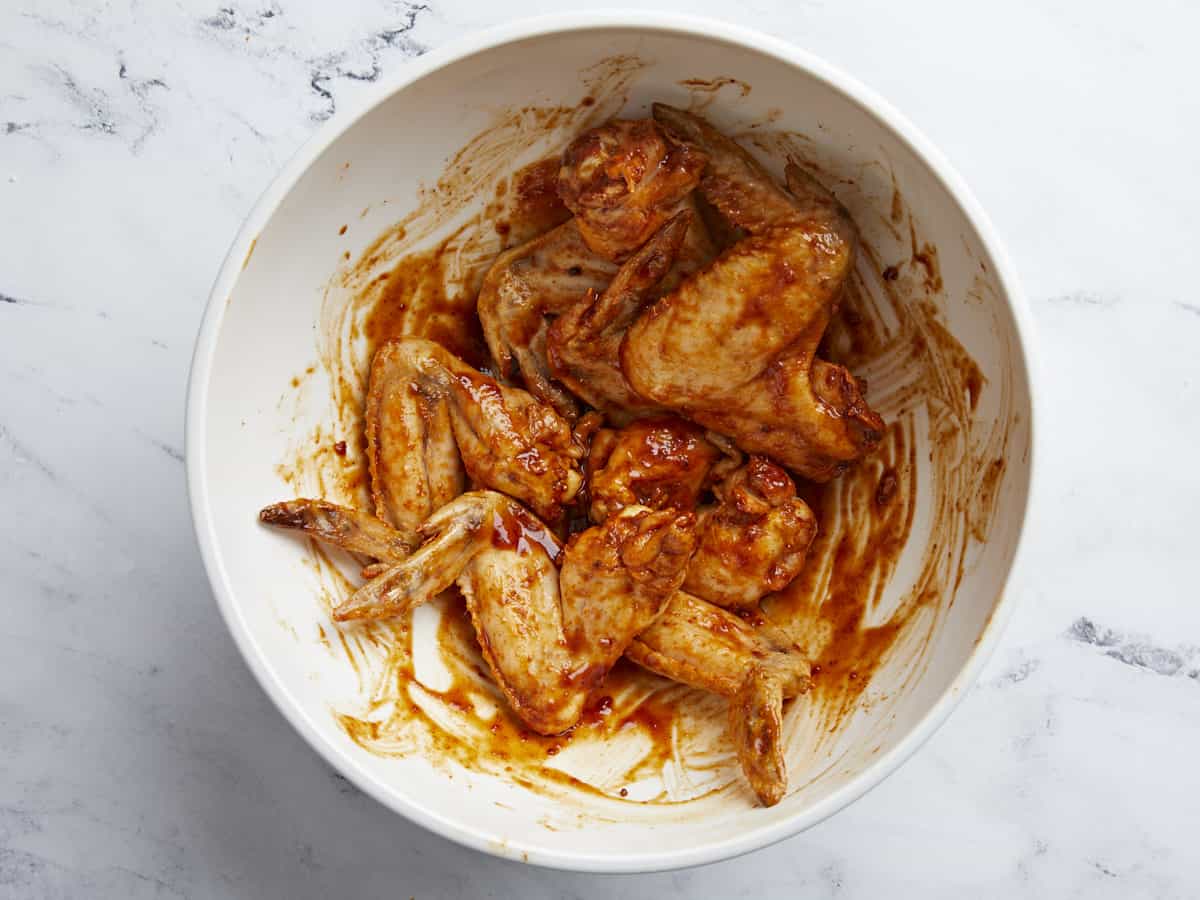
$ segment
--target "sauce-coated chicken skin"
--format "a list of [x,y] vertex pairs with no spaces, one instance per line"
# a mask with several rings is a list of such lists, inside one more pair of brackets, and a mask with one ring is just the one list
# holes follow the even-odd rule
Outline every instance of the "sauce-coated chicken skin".
[[510,380],[520,373],[529,392],[539,399],[554,406],[561,415],[572,418],[579,413],[577,399],[553,380],[547,361],[546,334],[552,317],[561,314],[590,290],[603,291],[617,271],[616,265],[591,251],[583,241],[575,220],[570,220],[528,243],[501,253],[486,275],[477,302],[477,310],[487,345],[501,377]]
[[852,264],[856,235],[852,222],[833,197],[793,165],[788,172],[792,193],[785,192],[744,150],[697,116],[658,104],[654,116],[680,138],[699,146],[710,159],[699,189],[724,217],[750,234],[643,313],[629,328],[621,349],[622,370],[636,393],[734,439],[743,450],[765,454],[811,480],[828,481],[875,446],[883,434],[883,421],[865,404],[859,383],[843,367],[815,359],[815,353]]
[[782,701],[807,691],[810,681],[810,666],[779,630],[765,622],[751,623],[682,590],[674,595],[661,616],[632,642],[625,654],[637,663],[668,678],[731,698],[729,727],[743,771],[763,805],[778,803],[786,789],[786,771],[782,743]]
[[586,647],[591,657],[587,670],[578,670],[572,677],[590,687],[598,686],[632,639],[659,616],[674,593],[679,589],[695,546],[695,515],[670,509],[652,510],[642,506],[629,506],[598,525],[572,537],[565,550],[559,580],[562,597],[564,633],[568,648],[577,652]]
[[705,153],[694,145],[673,139],[651,119],[615,120],[581,134],[564,151],[558,182],[559,196],[574,215],[584,240],[596,254],[620,262],[649,239],[676,211],[697,184],[706,161]]
[[619,430],[601,429],[593,438],[587,464],[591,521],[600,521],[625,506],[636,503],[651,508],[695,509],[703,490],[711,485],[718,501],[699,510],[697,551],[689,564],[684,589],[720,607],[737,610],[755,610],[764,595],[784,589],[798,575],[817,529],[816,517],[796,492],[795,484],[785,470],[763,456],[754,456],[742,467],[738,458],[723,454],[701,427],[676,417],[641,419]]
[[626,332],[652,297],[652,292],[668,273],[689,228],[692,216],[686,211],[676,214],[622,265],[609,286],[601,294],[591,290],[578,302],[566,310],[550,327],[546,343],[549,364],[554,376],[576,395],[595,407],[621,418],[660,412],[661,408],[644,400],[630,387],[620,366],[620,348]]
[[809,506],[796,495],[796,486],[786,471],[763,456],[752,456],[747,464],[713,487],[719,502],[700,511],[700,542],[688,568],[684,589],[726,609],[754,611],[765,594],[785,589],[801,571],[808,550],[817,532],[817,520]]
[[714,476],[714,469],[724,461],[727,465],[732,460],[705,437],[705,429],[677,417],[667,416],[638,420],[619,430],[602,429],[593,437],[587,463],[591,521],[598,522],[629,505],[643,505],[653,509],[673,508],[690,511],[696,507],[702,491]]
[[505,492],[522,501],[547,520],[556,521],[583,482],[578,462],[584,451],[572,438],[570,426],[551,407],[539,402],[523,390],[506,386],[470,367],[436,343],[415,337],[388,341],[375,354],[371,369],[366,418],[372,492],[378,515],[402,530],[412,530],[465,488],[464,470],[475,483]]
[[[393,553],[398,535],[380,522],[372,548],[386,552],[383,571],[333,611],[337,621],[401,616],[456,583],[464,595],[485,660],[514,711],[531,728],[543,734],[559,734],[577,723],[590,692],[599,685],[633,638],[655,620],[678,589],[694,547],[694,515],[633,506],[574,537],[565,549],[543,523],[513,500],[492,490],[465,493],[437,511],[419,529],[424,542],[413,554]],[[311,530],[303,518],[275,515],[278,505],[263,510],[262,521],[300,530],[348,549],[361,551],[364,545],[344,530]],[[353,510],[344,510],[337,515],[353,519]]]

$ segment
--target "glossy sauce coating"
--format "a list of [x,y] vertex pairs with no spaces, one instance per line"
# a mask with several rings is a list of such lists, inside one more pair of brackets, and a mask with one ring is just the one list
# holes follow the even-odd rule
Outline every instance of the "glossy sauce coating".
[[535,518],[521,511],[506,509],[495,514],[492,523],[492,545],[499,549],[513,549],[522,555],[537,547],[544,551],[551,560],[558,562],[563,549],[561,542]]
[[594,437],[588,463],[592,521],[598,522],[627,505],[638,504],[656,509],[673,508],[681,510],[695,509],[701,492],[707,485],[713,468],[722,457],[722,452],[706,439],[704,429],[678,417],[661,416],[639,420],[617,431],[605,428]]

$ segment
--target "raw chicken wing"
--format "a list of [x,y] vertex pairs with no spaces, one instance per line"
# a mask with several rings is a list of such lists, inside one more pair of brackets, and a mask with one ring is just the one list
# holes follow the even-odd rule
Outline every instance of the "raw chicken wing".
[[658,104],[654,114],[673,134],[701,148],[710,157],[700,188],[707,200],[730,222],[750,233],[706,268],[694,274],[638,318],[629,329],[621,349],[621,365],[629,384],[638,394],[734,439],[744,450],[766,454],[808,478],[824,482],[869,451],[882,436],[883,422],[864,402],[861,384],[844,368],[815,358],[815,352],[852,264],[857,234],[848,216],[833,197],[797,167],[789,166],[790,194],[779,187],[743,149],[695,115]]
[[546,344],[550,368],[554,375],[576,395],[595,407],[621,417],[647,414],[662,410],[656,404],[648,403],[630,387],[620,366],[620,347],[626,331],[652,297],[651,292],[668,273],[689,227],[691,213],[681,212],[676,215],[622,265],[612,282],[603,293],[591,291],[563,313],[550,328]]
[[477,484],[500,490],[529,504],[540,516],[555,522],[583,482],[578,462],[584,450],[572,439],[570,427],[557,413],[522,390],[503,385],[462,362],[438,344],[419,338],[403,338],[386,342],[372,360],[366,419],[372,493],[378,515],[403,531],[413,531],[434,512],[463,491],[466,474]]
[[764,595],[783,589],[798,575],[817,529],[816,517],[796,492],[795,484],[784,469],[762,456],[754,456],[742,467],[740,457],[718,447],[723,438],[679,417],[640,419],[619,430],[601,429],[593,437],[586,465],[591,521],[600,521],[627,505],[638,504],[653,508],[695,509],[703,490],[711,486],[718,502],[699,509],[698,547],[689,565],[684,589],[716,605],[735,610],[753,610]]
[[538,399],[550,404],[564,417],[572,418],[579,413],[576,399],[553,380],[546,359],[546,333],[551,320],[581,298],[589,290],[602,291],[612,279],[617,267],[588,248],[581,238],[576,221],[570,220],[528,243],[501,254],[486,274],[477,302],[477,310],[487,345],[501,377],[509,381],[520,373],[528,390]]
[[[419,529],[424,542],[415,552],[382,555],[386,568],[334,610],[334,620],[377,619],[402,615],[457,583],[465,598],[484,657],[512,708],[529,727],[543,734],[557,734],[576,724],[587,698],[637,634],[651,624],[682,583],[685,567],[694,549],[694,515],[631,506],[603,523],[575,536],[565,549],[545,525],[511,498],[491,490],[465,493],[435,512]],[[314,532],[302,526],[304,531],[350,549],[339,530]],[[295,519],[272,514],[275,505],[263,512],[263,521],[295,528]],[[371,545],[378,551],[395,543],[385,541]],[[554,567],[561,557],[561,573]]]
[[730,698],[729,727],[743,771],[760,801],[767,806],[777,803],[786,793],[787,777],[782,742],[782,700],[806,692],[810,683],[810,666],[780,631],[763,620],[753,624],[681,590],[672,597],[663,614],[631,643],[625,654],[637,663],[668,678]]

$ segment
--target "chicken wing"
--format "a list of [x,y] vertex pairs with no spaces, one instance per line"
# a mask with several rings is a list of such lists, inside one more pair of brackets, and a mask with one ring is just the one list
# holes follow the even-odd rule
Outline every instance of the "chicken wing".
[[473,560],[458,583],[467,601],[485,659],[514,710],[532,729],[545,734],[557,734],[575,725],[592,690],[600,685],[633,638],[659,615],[683,579],[684,569],[694,547],[694,516],[634,507],[574,537],[562,553],[562,570],[556,573],[541,540],[522,555],[519,541],[496,541]]
[[366,412],[366,425],[373,500],[379,516],[403,531],[415,531],[430,515],[463,491],[467,474],[477,484],[501,490],[525,502],[547,520],[557,520],[583,482],[578,462],[584,451],[572,438],[570,427],[554,410],[519,389],[506,386],[470,367],[436,343],[418,338],[399,338],[383,344],[372,361]]
[[812,480],[827,481],[870,450],[882,436],[883,423],[862,398],[862,385],[843,367],[815,359],[815,353],[852,263],[857,236],[850,218],[830,194],[794,166],[789,166],[790,193],[783,191],[741,147],[692,114],[657,104],[654,116],[680,139],[698,145],[710,159],[699,188],[707,200],[732,223],[750,234],[660,300],[630,326],[620,349],[621,368],[634,392],[734,439],[744,450],[766,454]]
[[728,726],[743,772],[753,791],[764,806],[772,806],[784,798],[787,788],[787,772],[782,739],[782,705],[785,698],[784,689],[791,675],[767,667],[755,665],[750,668],[740,688],[730,699]]
[[810,686],[810,666],[781,632],[763,620],[753,624],[681,590],[673,596],[661,616],[632,641],[625,655],[639,664],[670,679],[730,697],[729,727],[741,766],[753,790],[764,805],[776,804],[786,793],[787,775],[782,743],[782,701],[805,692]]
[[[388,526],[378,523],[370,540],[344,528],[312,527],[312,516],[280,513],[291,504],[268,506],[260,516],[265,523],[297,529],[342,547],[376,555],[386,567],[336,608],[332,616],[338,621],[401,616],[456,583],[464,595],[485,660],[515,712],[531,728],[545,734],[557,734],[575,725],[591,690],[598,686],[635,636],[652,623],[679,588],[695,544],[693,514],[631,506],[601,524],[574,536],[565,548],[543,523],[513,499],[492,490],[464,493],[434,513],[418,530],[424,543],[410,555]],[[350,523],[370,516],[326,503],[322,515]]]
[[351,552],[371,557],[377,560],[400,560],[408,556],[421,542],[417,532],[406,533],[396,530],[372,514],[314,499],[299,499],[269,505],[259,512],[260,521],[278,527],[299,530],[319,540],[333,544]]
[[463,494],[435,512],[419,529],[424,543],[412,554],[384,561],[390,564],[334,609],[333,617],[336,621],[393,618],[431,600],[454,584],[476,556],[490,546],[497,535],[517,534],[529,547],[545,545],[544,554],[553,560],[560,548],[558,540],[518,504],[501,494],[491,491],[477,491]]
[[558,180],[558,192],[565,205],[574,213],[582,238],[597,255],[619,262],[647,241],[679,208],[680,204],[697,185],[707,156],[695,143],[676,140],[651,119],[614,120],[581,134],[565,149]]
[[783,679],[785,696],[792,697],[807,690],[810,671],[808,664],[783,632],[765,620],[755,617],[750,621],[681,590],[673,595],[660,617],[640,633],[627,650],[626,655],[639,664],[671,679],[725,696],[733,696],[741,687],[750,668],[760,666],[778,673]]
[[695,548],[695,515],[670,509],[656,511],[640,506],[628,506],[594,527],[572,537],[565,550],[559,580],[563,601],[563,624],[567,647],[576,650],[590,648],[590,672],[579,677],[595,686],[620,656],[631,639],[656,619],[682,582],[687,564]]
[[740,456],[716,445],[722,438],[676,416],[638,420],[620,430],[600,429],[593,438],[587,464],[591,519],[598,522],[631,503],[653,508],[695,509],[704,489],[711,487],[718,502],[699,509],[697,550],[689,564],[684,589],[720,607],[737,610],[753,610],[764,595],[784,588],[798,575],[817,529],[816,517],[796,492],[795,484],[784,469],[762,456],[755,456],[742,466]]
[[671,143],[652,120],[613,122],[580,136],[567,150],[555,184],[578,216],[528,243],[501,254],[486,275],[476,306],[486,341],[503,379],[513,379],[519,370],[529,391],[570,419],[579,411],[574,397],[552,379],[546,360],[545,341],[550,321],[589,290],[600,293],[617,272],[612,260],[622,259],[646,241],[667,219],[683,210],[694,214],[674,254],[675,264],[662,280],[661,289],[671,289],[687,274],[710,262],[716,250],[690,196],[704,162],[692,148]]
[[556,573],[541,530],[528,539],[531,516],[510,501],[503,516],[495,518],[488,542],[459,579],[485,657],[499,685],[522,720],[540,733],[555,734],[574,726],[592,689],[599,685],[633,638],[657,617],[680,583],[694,545],[693,516],[633,507],[576,536],[562,552],[562,570]]
[[574,680],[575,667],[586,670],[587,662],[576,663],[562,647],[560,590],[553,563],[544,552],[520,554],[510,549],[483,547],[456,580],[464,597],[484,659],[513,712],[531,729],[542,734],[559,734],[576,725],[589,695],[589,686]]
[[576,221],[572,219],[524,245],[509,250],[499,256],[486,275],[477,302],[477,310],[487,345],[501,377],[510,380],[520,373],[528,390],[541,401],[551,404],[563,417],[572,418],[578,413],[577,400],[553,380],[546,359],[546,335],[550,320],[582,297],[588,290],[601,291],[611,280],[617,269],[616,265],[593,252],[582,240]]
[[719,473],[718,468],[732,459],[708,439],[703,428],[672,415],[638,420],[618,430],[602,429],[593,437],[587,463],[591,521],[599,522],[629,505],[640,505],[655,509],[694,510],[701,493]]
[[607,289],[602,294],[592,290],[557,318],[550,328],[546,343],[549,365],[553,374],[576,395],[597,408],[621,417],[649,414],[661,410],[656,404],[648,403],[629,386],[620,366],[620,347],[626,331],[651,298],[651,292],[667,274],[689,228],[691,214],[685,211],[677,214],[624,263]]
[[700,511],[698,548],[689,565],[683,588],[714,604],[732,610],[754,610],[764,595],[784,589],[799,573],[817,529],[817,520],[809,506],[797,496],[794,482],[782,468],[762,456],[752,456],[747,464],[713,487],[719,502]]

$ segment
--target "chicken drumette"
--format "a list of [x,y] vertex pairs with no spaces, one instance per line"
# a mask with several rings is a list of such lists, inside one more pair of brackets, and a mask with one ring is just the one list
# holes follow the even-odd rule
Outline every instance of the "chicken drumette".
[[689,564],[684,589],[716,605],[732,610],[754,610],[766,594],[784,589],[798,575],[817,528],[816,516],[797,494],[795,484],[786,471],[765,457],[754,455],[744,464],[732,448],[718,448],[720,437],[675,416],[640,420],[620,430],[600,429],[593,438],[587,465],[591,520],[598,521],[632,503],[654,508],[696,509],[705,489],[711,487],[716,502],[699,506],[697,551]]
[[654,508],[695,509],[703,490],[728,471],[740,464],[740,455],[730,448],[722,449],[711,441],[703,428],[673,415],[638,420],[620,429],[601,428],[593,436],[587,460],[587,479],[590,502],[589,515],[593,522],[599,522],[629,505],[642,505]]
[[688,568],[684,588],[725,609],[754,611],[765,595],[784,589],[799,575],[810,546],[817,533],[817,519],[806,503],[796,495],[795,483],[783,469],[763,456],[752,456],[746,464],[713,486],[718,501],[699,512],[699,544]]

